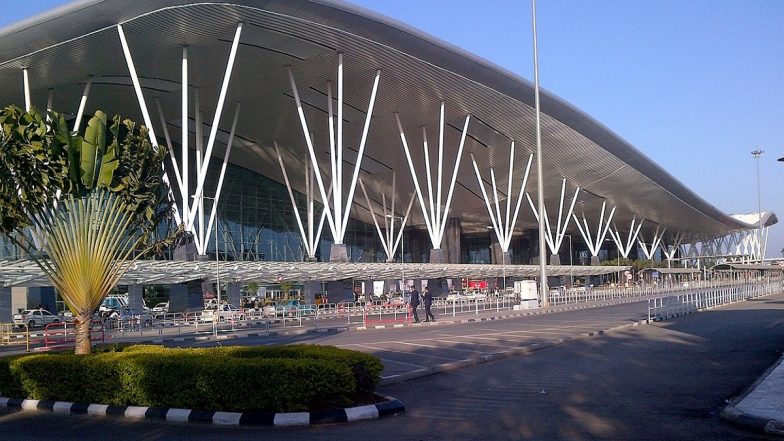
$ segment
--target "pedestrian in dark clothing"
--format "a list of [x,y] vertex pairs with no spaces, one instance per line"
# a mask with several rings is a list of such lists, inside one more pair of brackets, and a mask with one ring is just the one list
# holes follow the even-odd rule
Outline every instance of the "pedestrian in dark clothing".
[[411,293],[411,296],[409,301],[409,305],[411,309],[414,319],[414,323],[419,323],[420,321],[417,314],[417,309],[420,302],[419,293],[414,288]]
[[423,294],[424,305],[426,314],[426,322],[431,321],[435,321],[434,316],[431,311],[431,307],[433,302],[433,298],[432,294],[426,286]]

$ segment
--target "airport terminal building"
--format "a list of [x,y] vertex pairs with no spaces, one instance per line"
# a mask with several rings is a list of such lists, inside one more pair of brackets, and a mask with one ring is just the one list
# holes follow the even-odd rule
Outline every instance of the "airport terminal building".
[[[772,212],[732,217],[712,206],[599,122],[550,93],[541,92],[542,175],[536,174],[536,109],[533,83],[489,62],[393,20],[337,0],[82,0],[0,30],[0,103],[57,110],[67,115],[75,128],[98,108],[148,125],[152,143],[171,148],[165,168],[176,208],[175,223],[185,225],[193,240],[174,251],[167,261],[142,261],[123,279],[128,285],[177,284],[214,279],[215,269],[198,256],[217,256],[226,282],[324,281],[350,279],[383,280],[409,270],[408,278],[478,276],[531,277],[539,255],[538,216],[544,216],[549,275],[607,273],[601,262],[616,258],[671,260],[674,266],[699,266],[731,259],[753,262],[764,256],[767,228],[778,221]],[[46,286],[46,280],[5,241],[0,248],[0,279],[3,289]],[[543,182],[544,210],[538,210],[537,182]]]

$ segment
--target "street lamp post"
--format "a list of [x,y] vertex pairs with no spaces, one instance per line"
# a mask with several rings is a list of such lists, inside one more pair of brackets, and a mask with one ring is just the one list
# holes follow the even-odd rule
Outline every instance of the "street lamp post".
[[763,236],[763,226],[762,221],[761,202],[760,177],[759,158],[765,153],[764,150],[758,149],[754,149],[751,153],[756,160],[757,193],[758,205],[758,210],[759,246],[760,259],[760,263],[764,263]]

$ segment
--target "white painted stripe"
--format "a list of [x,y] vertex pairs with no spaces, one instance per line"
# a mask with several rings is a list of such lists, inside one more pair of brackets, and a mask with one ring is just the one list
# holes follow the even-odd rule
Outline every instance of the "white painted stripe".
[[24,400],[21,404],[21,408],[25,410],[36,410],[38,404],[40,400]]
[[310,414],[307,412],[295,412],[291,413],[277,413],[274,418],[274,426],[284,426],[307,425],[310,423]]
[[364,406],[360,406],[345,409],[348,421],[353,421],[367,419],[373,419],[378,418],[379,414],[378,410],[375,405],[368,405]]
[[125,417],[134,418],[145,418],[146,411],[148,410],[148,407],[134,406],[128,406],[125,412]]
[[188,422],[188,420],[191,410],[189,409],[172,408],[167,411],[165,421],[184,422]]
[[90,404],[88,407],[87,411],[88,415],[106,415],[107,409],[108,409],[108,405],[96,404]]
[[215,412],[212,420],[214,424],[221,425],[240,425],[240,418],[242,415],[242,413],[232,412]]
[[407,351],[397,351],[389,349],[376,347],[367,345],[357,344],[355,346],[373,350],[395,353],[410,355],[415,355],[421,357],[431,358],[445,360],[454,361],[459,360],[454,358],[440,357],[431,355],[421,354],[413,354]]
[[55,402],[52,411],[55,413],[60,413],[69,414],[71,408],[73,404],[72,402],[63,402],[57,401],[59,402]]

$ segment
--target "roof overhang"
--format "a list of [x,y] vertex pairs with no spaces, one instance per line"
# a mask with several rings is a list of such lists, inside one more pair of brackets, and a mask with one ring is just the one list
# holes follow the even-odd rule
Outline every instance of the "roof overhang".
[[[531,278],[538,276],[539,267],[535,265],[479,265],[412,263],[338,263],[316,262],[232,262],[198,261],[183,262],[146,260],[132,263],[118,285],[166,285],[184,283],[196,280],[215,280],[219,278],[224,283],[245,283],[249,282],[268,283],[278,283],[283,280],[299,282],[316,281],[331,281],[351,279],[362,280],[395,280],[404,275],[409,279],[432,279],[469,277],[478,279],[498,277]],[[0,287],[22,286],[31,287],[52,285],[41,270],[33,261],[27,260],[0,261]],[[549,265],[547,269],[547,276],[584,276],[608,274],[626,270],[629,266],[583,266]]]

